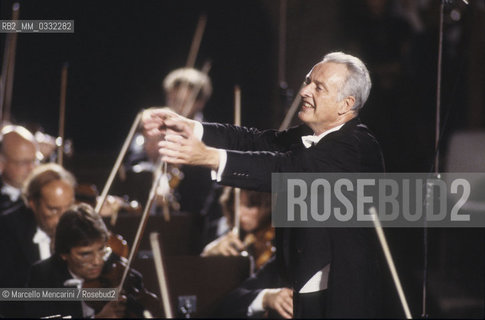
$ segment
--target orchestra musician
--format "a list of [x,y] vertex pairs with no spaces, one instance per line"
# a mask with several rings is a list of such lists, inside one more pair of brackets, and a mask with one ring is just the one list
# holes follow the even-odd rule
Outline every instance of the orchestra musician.
[[[61,215],[74,201],[74,189],[76,182],[72,174],[57,164],[42,164],[33,170],[24,183],[22,190],[22,195],[25,205],[21,206],[16,210],[0,217],[0,254],[2,258],[0,262],[0,287],[9,288],[23,287],[27,280],[30,267],[38,260],[48,258],[51,254],[55,228]],[[16,302],[5,302],[0,307],[2,316],[18,316],[21,306]]]
[[[171,71],[164,79],[162,85],[165,96],[166,106],[179,114],[186,114],[188,118],[200,121],[204,120],[203,110],[212,93],[212,85],[209,76],[195,68],[181,68]],[[175,167],[169,168],[170,179],[165,184],[163,179],[159,192],[169,198],[173,210],[189,212],[197,215],[201,212],[212,185],[209,169],[187,166]],[[131,145],[126,166],[130,170],[135,172],[147,170],[152,171],[158,158],[158,139],[149,136],[142,132],[135,136]],[[193,94],[196,94],[195,99],[191,105],[190,101]],[[144,199],[138,199],[144,203]]]
[[[383,156],[377,140],[357,116],[370,94],[371,82],[368,70],[362,61],[356,57],[340,52],[334,52],[328,54],[311,69],[300,92],[302,104],[298,115],[303,124],[280,132],[273,130],[264,131],[229,125],[200,123],[161,109],[147,111],[143,117],[144,129],[152,136],[164,135],[164,139],[159,144],[162,159],[168,163],[197,165],[211,168],[221,184],[268,192],[271,188],[271,172],[382,172],[384,168]],[[293,293],[293,317],[298,318],[372,318],[379,314],[379,276],[377,239],[373,230],[360,228],[277,228],[275,241],[277,249],[275,262],[279,273]]]
[[1,174],[0,183],[0,216],[16,210],[24,204],[21,198],[21,188],[23,183],[34,168],[38,162],[38,156],[39,147],[32,133],[24,127],[16,125],[5,125],[1,130],[0,137],[1,141],[0,152],[0,170]]
[[[95,213],[92,207],[84,203],[80,203],[71,207],[60,219],[56,229],[54,253],[50,258],[37,262],[31,269],[28,287],[33,288],[63,288],[68,287],[89,288],[91,283],[98,283],[103,287],[107,283],[102,278],[109,279],[113,270],[113,265],[119,262],[121,258],[115,254],[107,244],[108,238],[108,231],[101,217]],[[130,301],[121,293],[118,300],[113,300],[101,305],[98,311],[96,306],[83,301],[38,301],[25,303],[26,316],[33,317],[40,317],[57,315],[62,316],[70,316],[74,318],[120,318],[125,316],[128,309],[139,307],[130,305]],[[137,272],[131,269],[128,275],[129,283],[137,291],[141,291],[143,287],[141,275]],[[112,283],[106,285],[114,287],[118,284]],[[140,313],[136,313],[131,316],[140,317]]]
[[[218,255],[231,256],[240,255],[243,250],[253,256],[256,275],[252,276],[225,297],[217,309],[216,316],[223,318],[241,318],[267,315],[281,317],[292,317],[292,290],[284,286],[276,271],[271,269],[272,263],[266,269],[265,264],[274,256],[275,248],[273,247],[274,229],[271,225],[271,193],[244,190],[240,191],[240,228],[242,241],[232,230],[234,215],[234,189],[230,187],[225,187],[220,199],[224,216],[217,225],[217,230],[225,230],[226,233],[209,243],[204,249],[201,255],[206,256]],[[259,294],[260,298],[256,299]]]
[[275,250],[272,243],[274,236],[274,229],[271,225],[271,195],[268,193],[245,190],[241,190],[239,214],[240,218],[240,235],[238,236],[232,231],[234,224],[234,189],[226,186],[221,196],[220,201],[224,215],[214,227],[214,234],[219,235],[216,239],[206,245],[201,254],[203,256],[211,256],[215,255],[234,256],[240,255],[242,251],[248,252],[254,259],[256,271],[271,258]]
[[0,226],[1,233],[0,237],[1,241],[0,245],[2,260],[0,264],[0,287],[21,287],[25,285],[30,267],[36,261],[50,257],[56,226],[60,217],[68,207],[74,203],[74,191],[76,180],[72,174],[57,164],[50,163],[41,165],[34,169],[25,182],[22,191],[22,195],[26,205],[17,210],[1,217]]

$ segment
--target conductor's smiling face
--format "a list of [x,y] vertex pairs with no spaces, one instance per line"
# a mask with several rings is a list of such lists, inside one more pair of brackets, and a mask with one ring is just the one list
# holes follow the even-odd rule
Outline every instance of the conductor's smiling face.
[[299,118],[313,130],[316,135],[318,135],[329,129],[341,124],[341,116],[349,112],[350,108],[353,104],[353,98],[344,97],[339,100],[339,92],[346,80],[348,75],[347,67],[343,64],[328,62],[316,64],[306,79],[304,87],[301,89],[300,94],[302,101],[301,109],[298,114]]

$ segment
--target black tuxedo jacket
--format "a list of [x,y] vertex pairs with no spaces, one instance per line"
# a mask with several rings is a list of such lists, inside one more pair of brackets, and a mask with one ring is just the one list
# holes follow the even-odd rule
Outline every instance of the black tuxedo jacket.
[[[37,262],[32,267],[27,285],[30,288],[65,288],[65,281],[73,278],[68,270],[66,262],[61,259],[58,255],[54,255],[47,259]],[[82,305],[80,301],[31,301],[24,303],[25,316],[35,318],[60,314],[62,316],[66,316],[70,315],[74,318],[83,318]],[[134,269],[130,269],[126,283],[130,283],[137,290],[144,290],[142,275]],[[127,309],[131,310],[136,314],[142,315],[142,307],[132,300],[128,293]],[[111,254],[110,258],[106,262],[103,269],[103,273],[108,269],[113,262],[119,261],[120,257],[115,254]]]
[[[56,255],[54,255],[33,265],[27,285],[30,288],[64,288],[64,282],[72,277],[69,272],[66,263]],[[83,316],[82,305],[80,301],[28,301],[24,303],[24,308],[25,316],[36,318],[56,315],[67,316],[72,316],[72,318],[82,318]]]
[[36,232],[37,226],[33,211],[23,205],[17,210],[0,217],[0,254],[2,258],[0,262],[0,287],[24,287],[26,283],[31,265],[40,259],[39,246],[33,242],[33,238]]
[[[303,125],[279,132],[274,130],[261,131],[254,129],[217,124],[204,124],[203,142],[211,146],[228,150],[226,167],[222,175],[222,184],[263,191],[271,191],[271,172],[384,172],[384,163],[382,153],[379,145],[374,137],[357,117],[343,125],[341,129],[325,136],[316,145],[306,149],[301,142],[301,136],[313,134],[309,127]],[[329,263],[331,264],[329,276],[327,304],[327,316],[332,317],[375,317],[379,288],[377,256],[377,246],[374,229],[342,228],[276,228],[277,263],[281,278],[285,280],[297,293],[311,277]]]
[[[33,263],[40,259],[40,255],[38,247],[32,240],[37,227],[33,212],[29,209],[22,205],[16,210],[0,217],[0,288],[20,288],[24,287],[28,278],[30,268]],[[5,302],[0,303],[0,315],[7,317],[17,317],[22,315],[22,304],[17,302]]]
[[[214,316],[218,318],[247,318],[248,314],[247,314],[249,306],[261,291],[268,288],[275,288],[288,287],[288,284],[283,281],[279,276],[279,275],[274,255],[258,272],[258,273],[248,278],[238,287],[226,295],[216,310]],[[262,316],[257,314],[253,316]]]

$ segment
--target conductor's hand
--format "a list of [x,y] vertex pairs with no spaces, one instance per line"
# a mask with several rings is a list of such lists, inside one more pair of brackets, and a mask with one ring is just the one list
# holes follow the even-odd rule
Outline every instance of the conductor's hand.
[[274,310],[284,318],[289,319],[293,318],[293,290],[286,288],[279,288],[277,289],[270,289],[264,294],[263,299],[263,307],[266,311],[270,309]]
[[[167,107],[163,108],[151,108],[144,111],[142,115],[142,122],[143,132],[144,136],[148,138],[155,137],[159,137],[165,135],[167,129],[169,128],[177,132],[182,130],[182,125],[185,126],[193,131],[195,121],[184,117],[179,115]],[[178,120],[174,121],[171,120]]]
[[122,295],[118,301],[111,301],[106,304],[99,313],[95,315],[95,318],[121,318],[125,316],[126,304],[126,297]]
[[168,129],[166,131],[165,139],[159,142],[159,151],[162,157],[162,160],[173,164],[182,164],[207,167],[217,171],[219,164],[219,154],[217,149],[206,146],[204,143],[194,136],[193,124],[184,119],[172,118],[166,120],[165,123]]
[[212,256],[216,255],[231,256],[238,256],[244,248],[243,244],[236,235],[234,232],[229,232],[224,235],[213,241],[206,246],[202,252],[202,256]]

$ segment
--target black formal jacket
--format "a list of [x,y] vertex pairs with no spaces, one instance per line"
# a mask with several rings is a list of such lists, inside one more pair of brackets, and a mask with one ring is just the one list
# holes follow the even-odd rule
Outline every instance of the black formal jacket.
[[24,206],[17,210],[0,217],[0,287],[23,287],[27,281],[31,265],[40,259],[40,254],[38,245],[33,242],[33,238],[36,232],[37,224],[32,210]]
[[[73,278],[68,270],[66,262],[57,255],[54,255],[49,258],[38,262],[32,266],[29,279],[27,285],[28,288],[65,288],[65,281]],[[82,305],[80,301],[31,301],[24,303],[24,308],[25,316],[36,318],[55,315],[68,316],[72,316],[72,318],[83,318]],[[131,284],[138,290],[144,289],[141,274],[131,268],[126,282]],[[102,272],[105,272],[109,268],[110,264],[121,259],[115,254],[111,254],[110,258],[106,262]],[[133,301],[128,300],[127,308],[131,308],[137,314],[143,310],[138,310],[141,306],[135,305]]]
[[[273,256],[256,274],[245,280],[242,284],[225,296],[216,309],[214,316],[218,318],[247,318],[248,309],[252,302],[263,289],[287,287],[288,285],[279,277],[279,273],[275,261],[275,256]],[[263,314],[254,314],[255,317],[261,317]],[[270,314],[271,319],[274,314]]]
[[[56,255],[54,255],[33,265],[27,285],[28,288],[64,288],[64,281],[74,278],[69,273],[66,263]],[[25,316],[30,317],[37,318],[56,315],[65,316],[72,316],[72,318],[83,318],[82,306],[80,301],[29,301],[24,303],[24,308]]]
[[[271,172],[345,172],[349,173],[368,172],[384,172],[384,163],[382,153],[378,143],[366,126],[357,117],[344,124],[340,130],[330,133],[319,141],[316,145],[306,149],[301,142],[301,136],[312,134],[311,129],[303,125],[279,132],[274,130],[261,130],[218,124],[204,124],[203,142],[211,146],[228,150],[226,167],[222,175],[221,184],[262,191],[271,191]],[[377,253],[378,248],[374,230],[353,228],[276,228],[277,263],[281,278],[285,280],[297,293],[311,277],[329,263],[331,263],[326,311],[328,316],[337,318],[358,317],[368,318],[376,316],[377,305],[379,300],[379,283]]]
[[[0,217],[0,288],[18,288],[24,287],[28,278],[30,268],[33,263],[40,259],[40,255],[38,245],[32,242],[33,237],[36,232],[37,224],[32,211],[23,205],[21,205],[14,211]],[[5,301],[0,303],[0,315],[4,317],[17,317],[22,315],[22,304],[18,302]]]

